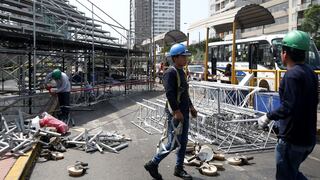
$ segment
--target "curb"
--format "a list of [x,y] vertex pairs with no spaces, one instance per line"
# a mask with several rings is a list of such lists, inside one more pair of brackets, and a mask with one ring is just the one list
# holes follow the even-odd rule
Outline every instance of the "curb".
[[5,178],[5,180],[14,180],[12,179],[19,180],[17,179],[22,180],[27,179],[28,175],[29,176],[32,169],[35,163],[34,163],[39,154],[41,145],[39,143],[35,145],[34,145],[32,150],[25,154],[27,155],[23,156],[20,156],[14,164],[8,173]]

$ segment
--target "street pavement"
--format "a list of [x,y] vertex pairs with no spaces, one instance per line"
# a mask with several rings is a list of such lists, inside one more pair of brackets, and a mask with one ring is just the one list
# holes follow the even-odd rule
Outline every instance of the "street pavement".
[[[117,131],[120,133],[125,134],[132,138],[132,142],[129,142],[129,147],[122,150],[117,154],[106,152],[102,154],[98,152],[92,153],[87,153],[79,150],[69,149],[64,155],[64,160],[43,162],[40,158],[34,168],[30,178],[34,180],[53,179],[57,180],[72,179],[117,180],[150,180],[152,179],[142,166],[152,157],[156,150],[156,146],[161,134],[149,135],[135,126],[130,122],[138,116],[138,106],[134,103],[143,99],[151,99],[161,95],[159,92],[151,92],[131,95],[127,97],[120,97],[91,107],[94,111],[73,112],[73,117],[78,125],[72,129],[72,136],[74,136],[85,128],[89,129],[94,128],[102,129],[106,131]],[[251,165],[241,166],[232,166],[223,162],[225,170],[219,172],[217,176],[213,177],[209,177],[202,175],[193,167],[186,166],[186,170],[191,173],[195,180],[217,179],[226,180],[236,179],[239,180],[258,180],[275,179],[275,161],[273,150],[266,152],[257,152],[249,154],[255,157]],[[313,180],[320,179],[320,147],[318,142],[311,156],[301,165],[301,170],[309,179]],[[159,170],[165,180],[176,180],[180,179],[173,176],[173,172],[175,163],[175,153],[173,152],[159,165]],[[89,168],[86,174],[78,178],[68,177],[67,167],[75,163],[75,161],[81,161],[89,163]]]

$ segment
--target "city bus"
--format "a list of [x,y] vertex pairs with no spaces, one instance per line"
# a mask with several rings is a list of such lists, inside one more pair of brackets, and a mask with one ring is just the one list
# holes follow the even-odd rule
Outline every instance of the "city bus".
[[[236,62],[235,66],[237,79],[238,83],[248,72],[241,71],[241,69],[273,70],[285,70],[281,60],[281,43],[283,38],[286,34],[279,34],[277,35],[265,35],[257,37],[236,40]],[[208,66],[214,75],[223,76],[221,72],[223,72],[227,64],[232,64],[232,41],[221,41],[219,42],[209,43],[209,61]],[[257,86],[266,88],[269,90],[274,91],[274,83],[275,74],[272,72],[259,72],[254,74],[257,79],[256,84]],[[307,53],[306,62],[307,63],[312,66],[314,70],[320,70],[320,62],[319,53],[313,41],[311,41],[310,48],[309,52]]]

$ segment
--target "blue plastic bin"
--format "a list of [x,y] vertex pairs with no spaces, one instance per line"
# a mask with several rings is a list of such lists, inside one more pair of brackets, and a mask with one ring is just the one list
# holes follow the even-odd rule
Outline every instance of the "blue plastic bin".
[[254,104],[254,109],[263,112],[268,112],[278,108],[280,105],[280,98],[278,93],[272,92],[273,93],[267,92],[269,93],[259,93],[255,95]]

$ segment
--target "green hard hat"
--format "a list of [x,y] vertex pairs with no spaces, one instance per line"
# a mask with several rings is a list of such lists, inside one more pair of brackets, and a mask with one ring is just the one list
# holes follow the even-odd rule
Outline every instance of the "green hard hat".
[[293,30],[286,34],[282,41],[282,46],[284,46],[288,47],[305,51],[307,51],[309,50],[310,42],[310,36],[305,32],[297,30]]
[[56,79],[60,79],[61,77],[61,71],[59,69],[55,69],[54,71],[53,69],[52,78],[56,80]]

